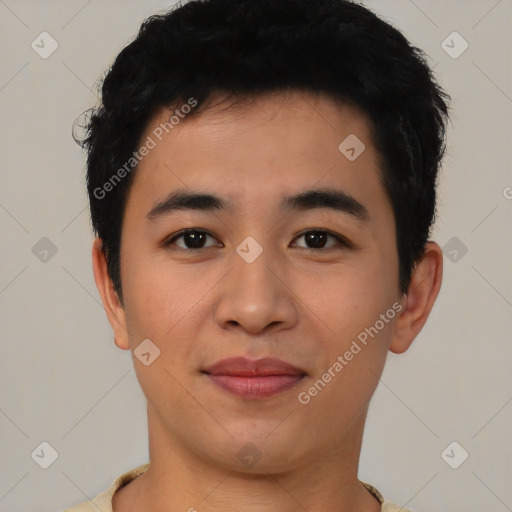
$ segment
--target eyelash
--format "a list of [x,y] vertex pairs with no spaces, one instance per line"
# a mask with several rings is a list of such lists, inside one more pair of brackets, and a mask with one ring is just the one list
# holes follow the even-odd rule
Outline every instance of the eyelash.
[[[310,233],[319,233],[324,234],[333,238],[337,241],[340,246],[347,248],[352,248],[353,246],[350,241],[343,236],[324,229],[319,229],[311,228],[299,234],[296,238],[300,238]],[[216,238],[206,231],[200,229],[188,228],[172,235],[164,241],[163,246],[168,248],[177,240],[187,234],[192,233],[201,233],[214,238]],[[172,250],[178,250],[187,253],[197,252],[211,248],[213,247],[202,247],[195,249],[190,249],[179,247]],[[299,247],[302,249],[313,252],[328,251],[337,247],[333,247],[321,248],[318,249],[305,247]]]

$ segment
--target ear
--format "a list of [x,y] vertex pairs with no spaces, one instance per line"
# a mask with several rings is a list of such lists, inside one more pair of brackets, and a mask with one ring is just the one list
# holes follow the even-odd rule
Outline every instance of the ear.
[[92,258],[94,277],[106,314],[114,332],[116,346],[121,349],[126,350],[130,349],[130,345],[126,327],[126,321],[125,312],[117,293],[114,288],[112,281],[108,273],[106,259],[102,249],[102,240],[95,237],[92,250]]
[[401,303],[403,308],[395,322],[389,351],[399,354],[405,352],[410,346],[423,327],[429,315],[440,290],[442,280],[443,258],[442,250],[437,243],[428,241],[424,247],[424,254],[414,267],[409,288]]

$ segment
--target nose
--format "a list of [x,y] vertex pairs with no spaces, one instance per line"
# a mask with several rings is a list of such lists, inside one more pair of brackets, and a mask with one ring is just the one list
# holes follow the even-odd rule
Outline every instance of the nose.
[[236,251],[233,255],[233,267],[220,284],[220,298],[217,304],[215,317],[218,325],[225,329],[242,329],[252,334],[264,333],[293,327],[298,319],[298,307],[297,298],[293,292],[293,284],[291,274],[284,262],[280,262],[277,257],[268,250],[264,250],[255,260],[250,263],[244,260]]

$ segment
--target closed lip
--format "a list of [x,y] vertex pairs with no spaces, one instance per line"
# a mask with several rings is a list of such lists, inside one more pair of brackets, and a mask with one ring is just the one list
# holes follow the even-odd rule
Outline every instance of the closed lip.
[[217,362],[205,368],[202,372],[212,375],[221,375],[241,377],[257,377],[285,375],[292,376],[304,376],[308,374],[305,371],[287,362],[274,358],[267,357],[255,360],[251,360],[244,357],[232,357],[217,361]]

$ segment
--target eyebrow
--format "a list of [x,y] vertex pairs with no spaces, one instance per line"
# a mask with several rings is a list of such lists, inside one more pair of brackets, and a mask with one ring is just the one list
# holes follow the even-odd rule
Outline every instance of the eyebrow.
[[[331,209],[348,214],[361,221],[368,221],[369,213],[366,207],[349,194],[343,191],[330,188],[309,190],[296,194],[284,197],[279,205],[282,210],[297,210],[301,211],[324,208]],[[149,221],[154,221],[163,216],[179,210],[191,210],[212,211],[232,208],[233,204],[229,201],[211,193],[192,192],[180,189],[172,192],[165,198],[155,204],[146,216]]]

